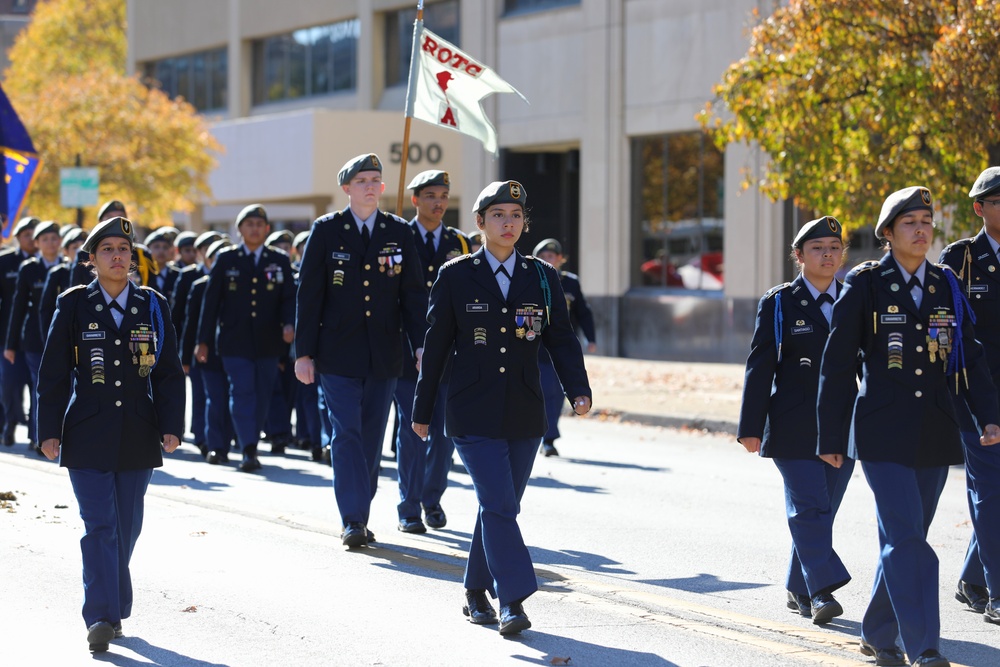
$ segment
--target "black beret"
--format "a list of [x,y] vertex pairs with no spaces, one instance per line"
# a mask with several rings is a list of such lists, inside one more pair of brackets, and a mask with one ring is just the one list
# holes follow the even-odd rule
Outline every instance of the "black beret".
[[380,159],[373,153],[369,153],[360,155],[348,161],[339,172],[338,177],[338,182],[341,186],[349,184],[351,180],[359,173],[363,171],[375,171],[382,172],[382,167]]
[[237,228],[247,217],[257,217],[262,219],[268,223],[268,219],[266,211],[262,205],[258,204],[252,204],[243,208],[238,215],[236,221]]
[[407,187],[407,189],[413,190],[416,195],[424,187],[437,186],[450,187],[450,178],[447,172],[439,170],[426,170],[416,175],[411,181]]
[[198,235],[191,231],[184,231],[179,233],[174,240],[174,244],[176,248],[194,246]]
[[471,244],[476,244],[483,245],[482,231],[476,230],[466,234]]
[[53,221],[46,221],[38,224],[34,227],[33,234],[33,239],[38,239],[42,234],[51,233],[59,234],[59,224]]
[[988,168],[981,173],[969,193],[970,198],[975,199],[980,199],[999,190],[1000,190],[1000,167],[993,166]]
[[792,248],[801,249],[805,242],[816,239],[832,237],[837,239],[843,241],[843,230],[841,225],[837,219],[831,216],[825,216],[807,223],[799,230],[792,243]]
[[61,247],[65,249],[74,243],[86,240],[87,236],[86,232],[80,228],[71,229],[71,230],[63,236]]
[[294,239],[290,231],[285,230],[281,230],[272,233],[268,236],[265,242],[265,245],[273,245],[279,243],[285,243],[292,244]]
[[297,234],[294,239],[293,246],[296,248],[300,246],[305,244],[308,240],[310,232],[308,231],[304,231]]
[[553,238],[547,238],[538,243],[535,247],[532,254],[537,257],[542,252],[549,251],[561,255],[563,254],[562,247],[559,241]]
[[485,187],[477,198],[473,211],[475,213],[481,212],[488,207],[495,204],[520,204],[523,210],[526,203],[526,192],[523,186],[516,180],[494,182]]
[[920,186],[911,186],[895,192],[888,196],[883,204],[875,231],[876,238],[883,238],[883,231],[898,215],[916,210],[925,210],[932,211],[932,200],[930,192],[927,188]]
[[221,236],[218,232],[208,231],[199,235],[195,241],[195,247],[200,250],[210,245],[215,241],[221,238]]
[[88,237],[82,248],[86,253],[94,253],[99,242],[105,238],[110,237],[121,237],[127,239],[134,247],[135,243],[134,229],[131,221],[126,218],[118,216],[109,219],[102,222],[97,225]]
[[206,257],[213,258],[221,250],[230,247],[231,243],[228,239],[220,238],[211,243],[205,253]]
[[12,232],[12,236],[16,237],[22,232],[26,230],[33,230],[36,225],[40,223],[39,219],[32,217],[23,217],[17,223]]
[[127,212],[123,203],[117,200],[110,200],[103,205],[99,210],[98,215],[98,220],[103,221],[106,216],[113,213],[120,213],[121,218],[127,216]]
[[80,229],[80,226],[75,224],[65,224],[61,226],[59,232],[60,236],[64,237],[73,230]]
[[170,226],[165,226],[157,228],[172,245],[179,234],[181,232],[176,227]]
[[148,247],[157,242],[164,242],[169,243],[171,242],[167,231],[163,229],[157,229],[153,231],[145,238],[143,243]]

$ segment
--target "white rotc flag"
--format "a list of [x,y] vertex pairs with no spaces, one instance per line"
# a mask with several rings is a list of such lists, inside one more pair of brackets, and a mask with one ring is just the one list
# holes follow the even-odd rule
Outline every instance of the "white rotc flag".
[[480,140],[487,151],[495,154],[497,150],[496,130],[482,109],[481,100],[492,93],[515,93],[527,102],[523,95],[500,77],[492,70],[425,28],[421,18],[415,22],[405,115],[460,132]]

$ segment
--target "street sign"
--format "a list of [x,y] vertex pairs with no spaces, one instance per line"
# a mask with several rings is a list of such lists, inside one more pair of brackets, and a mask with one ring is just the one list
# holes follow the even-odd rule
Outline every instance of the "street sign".
[[74,208],[90,206],[97,206],[99,199],[98,189],[99,183],[99,168],[91,168],[73,167],[73,168],[60,168],[60,188],[61,206],[68,208]]

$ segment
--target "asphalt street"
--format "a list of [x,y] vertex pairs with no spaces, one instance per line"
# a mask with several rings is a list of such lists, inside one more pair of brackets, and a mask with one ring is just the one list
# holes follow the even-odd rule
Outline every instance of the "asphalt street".
[[[104,662],[116,665],[398,665],[745,666],[872,665],[858,653],[858,632],[878,553],[872,498],[860,471],[855,474],[837,522],[836,547],[855,579],[838,593],[846,615],[822,628],[786,609],[783,583],[789,547],[780,478],[771,463],[746,454],[730,437],[596,419],[564,419],[559,458],[538,458],[523,504],[521,524],[542,588],[524,606],[534,626],[517,639],[502,639],[493,627],[476,627],[463,620],[461,575],[476,508],[469,480],[457,463],[443,503],[450,519],[446,529],[412,537],[395,530],[395,464],[386,458],[370,525],[378,540],[373,548],[348,551],[342,547],[329,470],[297,452],[285,457],[262,456],[263,474],[245,475],[230,467],[209,466],[186,444],[154,476],[147,498],[145,527],[133,559],[135,611],[108,653],[90,656],[79,611],[82,595],[78,541],[83,529],[65,471],[29,452],[24,444],[0,451],[0,490],[17,496],[0,509],[0,665],[77,665]],[[942,652],[958,666],[1000,666],[1000,631],[953,600],[954,586],[970,532],[962,469],[953,468],[930,537],[941,561]]]

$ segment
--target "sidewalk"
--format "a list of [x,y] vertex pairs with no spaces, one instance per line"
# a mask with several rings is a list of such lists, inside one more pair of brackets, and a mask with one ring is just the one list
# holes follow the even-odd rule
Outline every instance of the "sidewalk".
[[639,360],[587,355],[586,363],[594,396],[594,418],[632,421],[648,425],[736,434],[744,374],[743,364],[695,363]]

